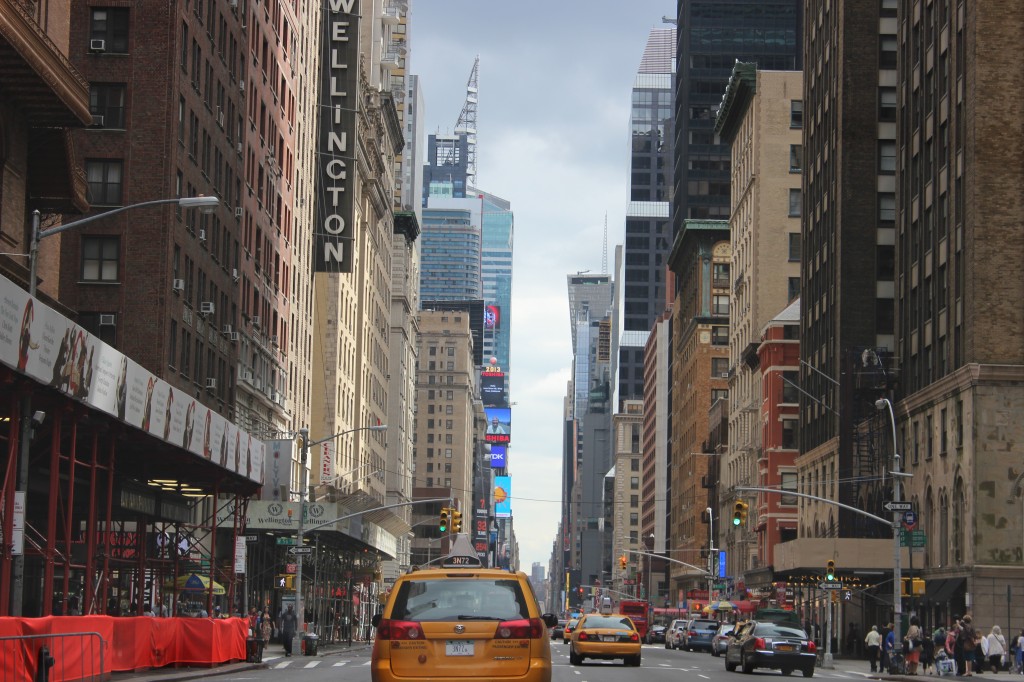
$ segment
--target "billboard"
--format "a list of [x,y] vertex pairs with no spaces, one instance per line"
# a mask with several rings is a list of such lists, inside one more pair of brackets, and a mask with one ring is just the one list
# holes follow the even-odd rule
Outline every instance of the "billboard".
[[489,372],[485,372],[481,374],[480,385],[481,400],[485,406],[493,406],[502,407],[506,406],[505,395],[505,378],[503,373]]
[[507,448],[505,445],[491,444],[486,444],[490,451],[490,467],[497,469],[503,469],[507,467]]
[[488,305],[485,307],[484,318],[484,323],[485,329],[501,329],[501,310],[499,306],[495,305]]
[[493,443],[506,444],[510,442],[511,422],[511,409],[506,407],[485,407],[485,411],[487,423],[484,442]]
[[322,4],[322,23],[321,76],[319,91],[319,125],[316,158],[316,212],[314,228],[313,272],[348,273],[353,272],[353,254],[355,222],[355,181],[357,174],[354,162],[357,130],[356,115],[358,108],[359,41],[358,22],[360,9],[358,0],[331,0]]
[[285,495],[283,499],[288,499],[288,492],[291,488],[291,467],[295,442],[290,439],[266,441],[267,449],[265,461],[264,484],[261,490],[260,499],[266,501],[282,501],[282,491]]
[[494,492],[495,514],[495,518],[507,518],[511,517],[511,497],[510,493],[511,487],[511,480],[510,476],[496,476]]

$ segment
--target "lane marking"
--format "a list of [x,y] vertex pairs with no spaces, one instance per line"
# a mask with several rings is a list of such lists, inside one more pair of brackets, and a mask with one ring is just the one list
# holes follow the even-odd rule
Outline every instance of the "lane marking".
[[340,667],[346,665],[348,661],[343,660],[333,664],[333,667]]
[[307,663],[304,667],[305,669],[309,669],[314,668],[320,665],[321,661],[314,661]]

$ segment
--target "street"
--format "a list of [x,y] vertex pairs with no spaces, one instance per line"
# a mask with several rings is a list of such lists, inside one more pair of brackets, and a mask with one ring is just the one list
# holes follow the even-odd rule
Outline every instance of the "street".
[[[739,672],[725,672],[723,658],[712,657],[708,653],[667,650],[661,645],[644,645],[642,652],[643,659],[640,669],[624,667],[620,661],[587,661],[581,666],[569,665],[568,646],[559,642],[552,642],[552,656],[554,669],[553,682],[617,682],[624,680],[677,682],[684,673],[689,680],[724,682],[741,682],[746,677]],[[290,680],[305,682],[351,681],[358,682],[369,682],[369,647],[351,652],[333,653],[318,657],[266,658],[267,669],[247,671],[218,677],[225,682],[264,682]],[[814,679],[831,680],[862,680],[868,677],[868,665],[865,661],[837,660],[833,670],[816,669]],[[781,678],[779,671],[756,670],[752,677]],[[798,674],[793,674],[792,679],[804,679]]]

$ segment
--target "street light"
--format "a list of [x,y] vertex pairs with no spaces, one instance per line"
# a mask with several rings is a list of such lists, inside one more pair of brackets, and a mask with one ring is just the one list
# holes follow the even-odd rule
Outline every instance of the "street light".
[[713,508],[709,506],[705,508],[708,515],[709,537],[709,555],[708,598],[709,604],[713,597],[712,593],[713,589],[715,574],[716,573],[715,566],[717,565],[714,544],[713,521]]
[[29,292],[31,296],[36,296],[36,280],[37,262],[39,242],[44,238],[67,231],[104,218],[139,208],[168,204],[175,204],[184,209],[198,208],[205,213],[210,213],[221,203],[217,196],[196,196],[154,200],[119,207],[45,230],[40,231],[40,211],[35,209],[32,213],[32,231],[29,255],[30,265]]
[[[893,632],[897,646],[901,642],[900,635],[902,609],[901,596],[901,554],[899,530],[901,512],[894,508],[892,525],[894,553],[893,588],[893,605],[894,609]],[[892,429],[893,449],[893,503],[901,502],[900,483],[901,474],[896,431],[896,417],[891,401],[885,397],[875,401],[876,409],[880,411],[888,410],[890,417]]]
[[[387,425],[374,425],[349,429],[312,442],[308,440],[308,428],[303,428],[299,430],[301,440],[299,500],[300,506],[297,533],[296,548],[303,548],[303,541],[305,510],[306,478],[306,465],[308,458],[309,447],[326,442],[347,434],[362,431],[387,431]],[[297,614],[296,635],[301,637],[304,627],[304,608],[302,590],[302,577],[303,555],[297,553],[296,570],[294,585],[296,596],[296,608]],[[349,599],[351,604],[351,596],[349,592]]]

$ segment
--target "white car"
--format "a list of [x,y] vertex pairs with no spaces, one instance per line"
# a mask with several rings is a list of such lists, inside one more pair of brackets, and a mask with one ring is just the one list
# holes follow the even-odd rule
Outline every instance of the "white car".
[[677,619],[672,621],[665,633],[665,648],[670,649],[676,649],[680,647],[682,643],[682,638],[687,626],[688,621],[683,619]]

